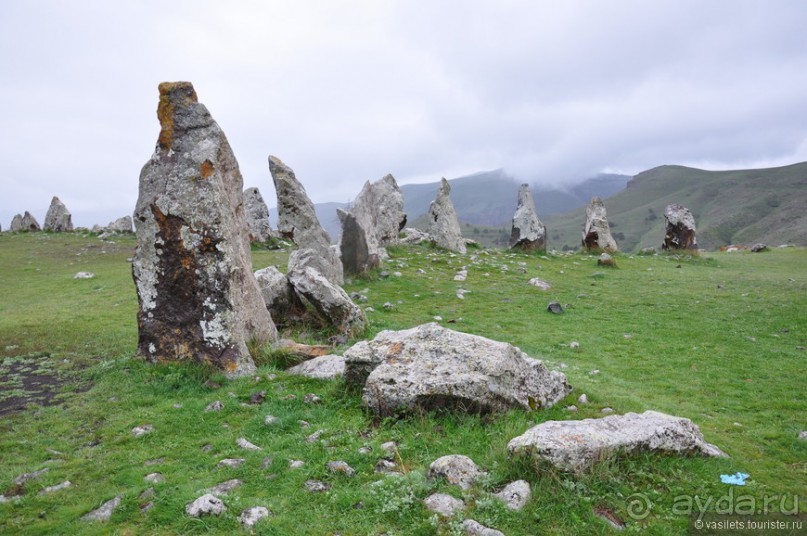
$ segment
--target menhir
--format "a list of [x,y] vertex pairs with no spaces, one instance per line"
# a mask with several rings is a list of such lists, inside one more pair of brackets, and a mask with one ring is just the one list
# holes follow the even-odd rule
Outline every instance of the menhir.
[[260,344],[277,338],[276,329],[266,308],[252,270],[243,203],[243,183],[238,164],[224,134],[204,105],[198,102],[193,86],[189,82],[161,83],[158,113],[161,129],[154,154],[142,169],[135,215],[137,246],[133,262],[133,274],[139,298],[138,323],[139,334],[138,353],[151,362],[191,360],[211,365],[231,376],[249,374],[255,367],[248,349],[248,343]]

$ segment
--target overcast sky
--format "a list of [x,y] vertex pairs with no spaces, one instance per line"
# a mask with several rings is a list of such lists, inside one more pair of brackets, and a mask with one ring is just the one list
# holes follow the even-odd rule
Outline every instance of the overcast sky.
[[225,132],[239,162],[246,187],[258,186],[271,207],[276,202],[266,157],[273,153],[293,168],[314,202],[349,201],[365,182],[392,173],[400,183],[429,182],[502,167],[521,182],[569,183],[607,170],[632,174],[666,163],[721,169],[777,166],[807,160],[807,2],[800,0],[690,0],[302,1],[167,1],[2,0],[0,7],[0,186],[0,224],[6,230],[14,213],[30,210],[42,224],[51,196],[58,195],[73,214],[75,225],[103,224],[134,210],[140,170],[153,152],[159,130],[156,114],[159,81],[188,80]]

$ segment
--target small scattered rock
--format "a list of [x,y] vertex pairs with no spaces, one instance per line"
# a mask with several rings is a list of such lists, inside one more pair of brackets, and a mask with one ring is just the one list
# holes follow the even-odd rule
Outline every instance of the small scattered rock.
[[262,404],[265,400],[267,392],[263,390],[258,392],[251,395],[249,403],[253,405],[258,405]]
[[328,491],[331,487],[330,485],[324,482],[315,480],[307,480],[304,485],[304,489],[309,492],[315,493]]
[[577,412],[578,410],[577,406],[573,405],[570,405],[565,408],[565,409],[570,412]]
[[251,528],[260,520],[272,514],[266,507],[260,506],[252,507],[242,512],[239,519],[242,525],[246,528]]
[[767,251],[768,247],[763,243],[756,243],[758,244],[754,244],[751,248],[751,252],[758,252]]
[[315,394],[311,393],[305,395],[304,399],[304,403],[309,404],[316,404],[321,402],[322,400],[320,397]]
[[807,440],[807,430],[805,431],[801,431],[798,436],[798,439],[803,440]]
[[236,458],[234,459],[224,459],[218,462],[217,466],[220,467],[237,468],[245,462],[245,459],[241,458]]
[[541,290],[547,291],[551,289],[551,285],[547,282],[539,278],[533,278],[529,280],[528,284],[536,287]]
[[141,437],[147,434],[152,432],[154,429],[153,425],[149,424],[144,424],[146,425],[137,426],[131,429],[132,434],[136,437]]
[[461,500],[449,495],[441,493],[435,493],[424,499],[424,504],[427,509],[445,517],[451,517],[457,512],[465,509],[465,503]]
[[449,455],[436,459],[430,466],[428,472],[428,478],[436,478],[440,477],[444,478],[451,484],[459,485],[461,489],[467,490],[473,485],[478,478],[486,474],[485,472],[481,471],[471,458],[463,455]]
[[145,476],[144,479],[145,481],[153,484],[157,484],[165,482],[165,478],[160,472],[154,472],[156,473],[151,473]]
[[186,505],[186,513],[193,517],[200,517],[204,515],[220,515],[226,511],[226,507],[222,501],[217,497],[211,494],[205,494],[194,501]]
[[265,425],[272,425],[276,424],[280,421],[279,420],[276,416],[272,415],[267,415],[264,420]]
[[390,302],[386,302],[381,306],[386,310],[390,310],[394,308],[394,305]]
[[609,407],[604,407],[606,408],[602,408],[601,413],[606,414],[610,414],[614,413],[614,411],[613,409]]
[[292,469],[296,469],[300,468],[304,466],[304,461],[300,460],[290,460],[289,464],[289,468]]
[[381,450],[382,450],[391,454],[395,454],[397,452],[398,446],[396,442],[394,441],[387,441],[389,442],[385,442],[380,445]]
[[304,420],[299,420],[298,423],[299,424],[301,428],[308,428],[311,426],[309,422]]
[[307,437],[306,440],[309,443],[314,443],[319,440],[324,433],[325,431],[320,429],[315,432]]
[[575,350],[579,349],[580,347],[580,343],[576,341],[572,341],[569,345],[570,349]]
[[519,480],[510,483],[500,492],[493,495],[502,500],[509,509],[514,510],[522,510],[531,497],[531,489],[529,483],[524,480]]
[[47,487],[43,489],[38,493],[42,494],[47,494],[66,489],[72,486],[72,483],[68,480],[56,485]]
[[17,486],[24,486],[27,481],[39,478],[41,476],[49,471],[48,467],[29,473],[24,473],[20,475],[14,479],[14,484]]
[[317,379],[332,379],[340,377],[344,375],[345,363],[344,357],[336,355],[328,355],[320,356],[303,362],[286,370],[287,373]]
[[550,302],[547,307],[547,311],[548,311],[554,314],[560,314],[564,313],[564,312],[563,308],[559,302]]
[[236,440],[236,444],[243,449],[247,450],[258,451],[263,449],[253,444],[244,438],[239,438]]
[[600,254],[597,263],[600,266],[616,267],[616,262],[612,255],[605,252]]
[[379,459],[375,466],[375,473],[390,473],[394,472],[397,468],[396,464],[389,460],[383,458]]
[[354,476],[357,472],[344,461],[332,461],[327,463],[326,467],[329,472],[343,474],[350,477]]
[[366,455],[371,453],[372,451],[372,447],[366,445],[361,447],[358,450],[359,454]]
[[205,409],[204,411],[206,412],[221,411],[224,407],[223,403],[221,401],[217,400],[208,405]]
[[271,457],[265,457],[262,462],[261,465],[261,469],[263,470],[267,470],[273,463],[273,458]]
[[586,394],[584,393],[579,396],[577,402],[582,405],[587,404],[589,402]]
[[207,453],[212,451],[213,450],[213,446],[211,444],[207,444],[201,447],[201,449],[202,451]]
[[225,495],[234,489],[244,484],[240,479],[232,479],[227,481],[223,482],[208,490],[210,494],[211,493],[215,495],[224,494]]
[[95,274],[91,272],[81,271],[74,275],[74,279],[90,279],[95,277]]
[[472,519],[465,519],[462,525],[466,535],[469,536],[505,536],[503,532],[490,528],[489,528]]
[[114,512],[120,504],[122,499],[122,495],[119,495],[114,498],[106,502],[98,508],[84,515],[81,519],[84,521],[94,521],[105,522],[109,520]]

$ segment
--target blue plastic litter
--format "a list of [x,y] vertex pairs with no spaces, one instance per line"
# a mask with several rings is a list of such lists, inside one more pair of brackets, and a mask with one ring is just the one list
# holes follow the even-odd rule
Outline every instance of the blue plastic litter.
[[749,478],[750,475],[738,472],[733,475],[720,475],[721,481],[722,483],[727,484],[743,486],[745,485],[745,480]]

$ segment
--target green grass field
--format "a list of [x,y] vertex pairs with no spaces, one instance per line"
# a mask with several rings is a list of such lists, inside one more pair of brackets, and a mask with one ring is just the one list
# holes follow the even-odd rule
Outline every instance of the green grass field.
[[[460,257],[423,246],[393,249],[385,269],[393,275],[348,282],[347,292],[368,289],[370,326],[365,339],[384,329],[404,329],[440,318],[446,327],[511,343],[566,374],[574,388],[568,399],[550,410],[495,415],[427,414],[377,423],[362,409],[360,396],[339,383],[291,377],[264,359],[256,377],[231,381],[195,366],[152,366],[135,358],[137,298],[129,269],[135,238],[104,242],[88,234],[0,234],[0,407],[26,392],[22,376],[42,373],[62,382],[53,404],[0,414],[0,494],[18,496],[0,504],[0,534],[230,534],[242,531],[238,518],[245,508],[265,505],[273,514],[252,529],[258,535],[401,535],[460,534],[458,521],[440,519],[423,508],[422,499],[438,490],[467,500],[464,515],[510,535],[612,534],[617,531],[593,512],[606,509],[627,524],[626,532],[686,535],[691,520],[680,507],[685,497],[696,498],[710,510],[728,494],[787,511],[807,506],[807,442],[797,437],[807,426],[804,371],[807,360],[807,249],[777,249],[762,253],[706,253],[697,258],[617,256],[618,269],[600,268],[588,254],[538,256],[475,249]],[[729,454],[729,459],[680,458],[657,455],[614,456],[582,475],[567,474],[507,456],[507,441],[545,420],[598,417],[605,406],[619,413],[651,409],[687,417],[699,425],[706,438]],[[486,481],[468,491],[423,478],[429,463],[446,454],[466,454],[490,474]],[[228,509],[221,517],[188,518],[183,508],[208,488],[235,477],[244,484],[222,497]],[[531,482],[533,497],[524,510],[511,513],[489,494],[519,477]],[[395,461],[404,477],[387,477],[373,472],[386,440],[399,443]],[[123,501],[107,524],[81,521],[83,515],[119,494]],[[285,271],[288,251],[254,251],[255,268],[275,264]],[[358,472],[354,477],[327,473],[327,461],[345,460]],[[720,483],[720,474],[750,473],[745,488]],[[49,471],[20,489],[13,484],[16,476],[45,468]],[[307,493],[302,486],[309,479],[325,480],[332,488],[324,493]],[[591,402],[573,414],[563,409],[585,392]],[[532,276],[547,280],[554,288],[544,292],[526,284]],[[566,314],[553,316],[544,309],[553,299],[565,304]],[[307,343],[317,341],[315,330],[285,333]],[[239,468],[217,468],[223,458],[245,458]],[[39,490],[69,480],[71,488],[42,495]],[[264,450],[244,451],[235,444],[242,436]],[[134,438],[131,428],[152,423],[154,432]],[[252,393],[268,392],[262,405],[247,404]],[[151,485],[143,477],[159,471],[166,481]],[[453,282],[454,273],[466,265],[468,281]],[[302,399],[310,392],[323,398],[320,404],[306,404]],[[224,403],[222,412],[203,411],[215,399]],[[73,279],[78,270],[96,273],[94,279]],[[305,441],[316,430],[324,430],[318,442]],[[455,296],[458,287],[471,291],[461,300]],[[273,426],[263,422],[270,413],[279,419]],[[304,460],[302,468],[289,468],[290,460]]]

